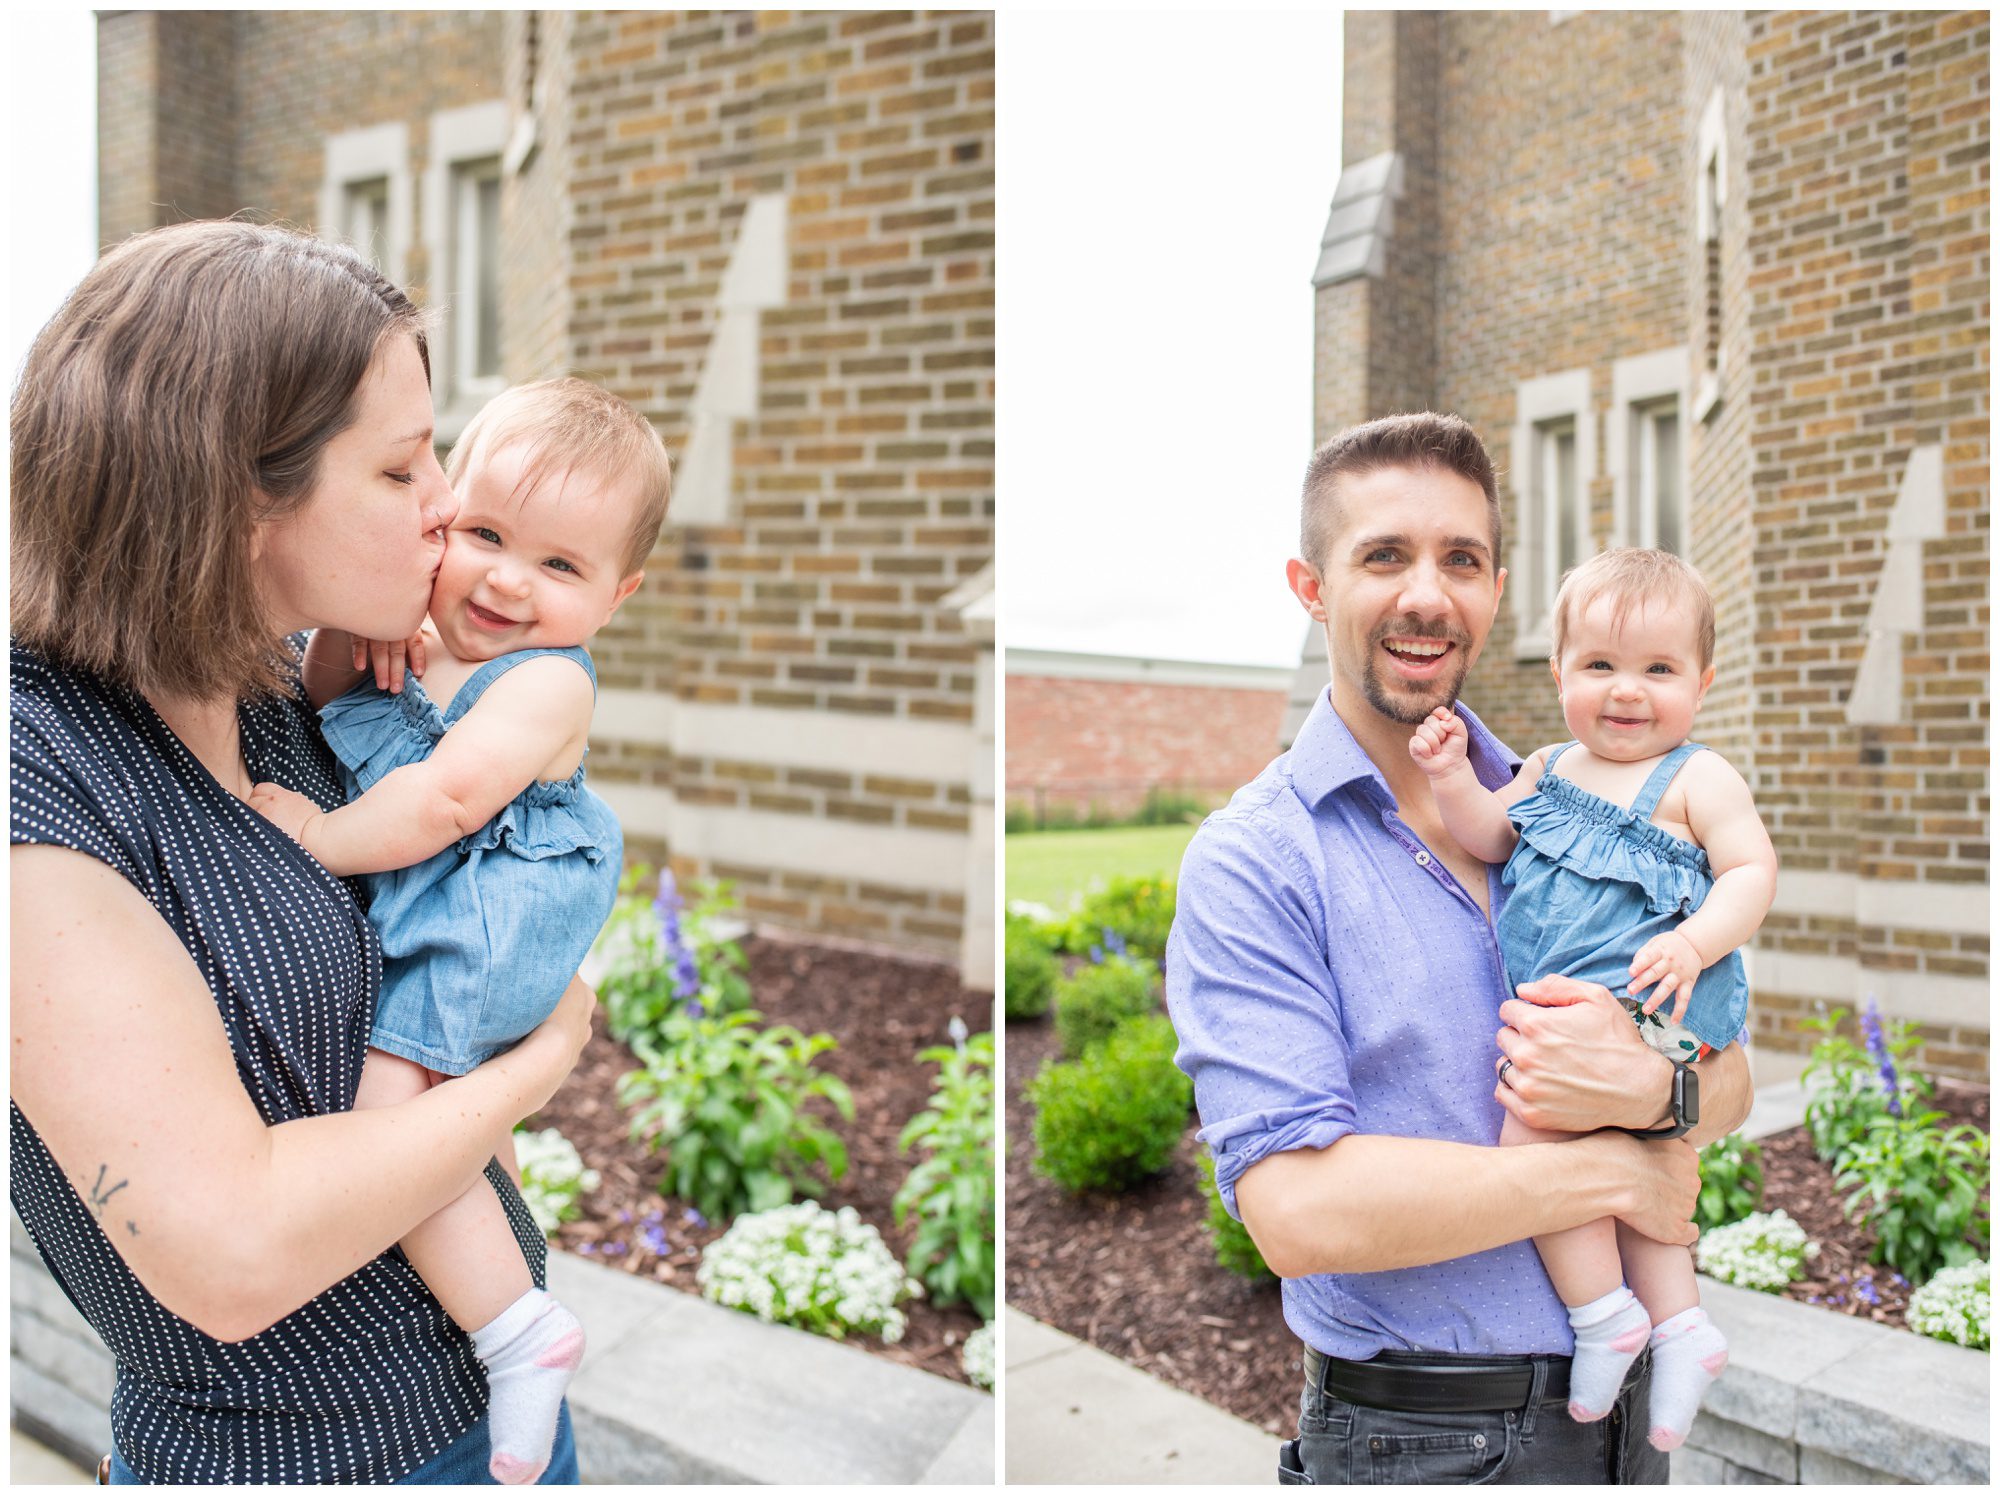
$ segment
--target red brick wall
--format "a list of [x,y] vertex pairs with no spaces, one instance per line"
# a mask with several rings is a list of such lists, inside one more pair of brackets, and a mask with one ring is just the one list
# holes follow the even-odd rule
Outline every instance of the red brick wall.
[[1286,696],[1283,691],[1009,675],[1006,684],[1006,798],[1009,806],[1097,808],[1116,816],[1140,809],[1151,789],[1193,793],[1219,804],[1275,757]]

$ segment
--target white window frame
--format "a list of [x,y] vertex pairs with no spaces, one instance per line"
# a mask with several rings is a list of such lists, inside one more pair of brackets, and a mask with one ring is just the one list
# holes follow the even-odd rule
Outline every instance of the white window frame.
[[1594,550],[1590,528],[1590,487],[1596,472],[1596,421],[1591,405],[1591,375],[1586,367],[1523,381],[1517,388],[1510,477],[1515,499],[1516,533],[1507,592],[1515,601],[1515,657],[1547,659],[1550,646],[1550,615],[1560,577],[1555,526],[1546,510],[1547,490],[1542,478],[1543,448],[1549,427],[1563,421],[1573,422],[1576,483],[1572,498],[1581,560]]
[[510,127],[508,107],[503,99],[432,113],[429,123],[430,150],[424,178],[423,240],[429,252],[432,277],[429,300],[443,315],[446,333],[433,344],[433,381],[439,446],[451,445],[482,404],[507,386],[504,376],[475,377],[465,371],[467,352],[476,333],[476,310],[464,310],[471,292],[463,287],[470,268],[459,252],[465,209],[460,188],[489,157],[496,162],[506,153]]
[[[1720,246],[1722,233],[1722,211],[1728,199],[1728,170],[1724,92],[1719,84],[1711,92],[1698,127],[1695,157],[1696,249],[1702,269],[1702,300],[1707,297],[1706,270],[1707,246],[1712,243]],[[1719,406],[1725,352],[1722,339],[1718,336],[1714,368],[1702,367],[1691,407],[1692,418],[1697,424],[1708,421]]]
[[349,199],[352,188],[377,180],[387,181],[385,221],[382,226],[382,255],[377,267],[388,280],[400,286],[405,282],[413,213],[413,185],[406,124],[392,123],[327,136],[319,208],[319,232],[322,237],[351,244],[366,256],[371,246],[357,243],[349,236]]
[[1652,447],[1642,439],[1641,428],[1664,403],[1671,401],[1678,421],[1678,489],[1683,526],[1682,553],[1691,548],[1688,497],[1689,442],[1686,389],[1689,357],[1685,348],[1675,347],[1615,360],[1612,367],[1612,415],[1607,427],[1606,466],[1613,485],[1615,543],[1648,547],[1658,545],[1655,491],[1651,485]]

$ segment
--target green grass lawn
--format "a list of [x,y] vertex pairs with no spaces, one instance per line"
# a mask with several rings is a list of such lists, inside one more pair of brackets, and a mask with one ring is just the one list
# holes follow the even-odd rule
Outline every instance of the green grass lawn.
[[1196,828],[1193,824],[1023,833],[1006,835],[1005,889],[1008,902],[1022,899],[1062,909],[1073,896],[1114,877],[1156,875],[1174,879],[1183,853]]

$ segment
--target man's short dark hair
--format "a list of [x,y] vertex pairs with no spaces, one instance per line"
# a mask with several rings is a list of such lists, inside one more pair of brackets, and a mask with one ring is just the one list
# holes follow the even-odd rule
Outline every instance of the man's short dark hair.
[[1348,428],[1317,448],[1309,464],[1302,488],[1300,545],[1302,558],[1317,568],[1324,568],[1327,549],[1342,525],[1336,489],[1338,478],[1389,468],[1444,468],[1477,484],[1486,496],[1495,566],[1501,561],[1501,516],[1493,465],[1475,429],[1458,415],[1420,412],[1387,416]]

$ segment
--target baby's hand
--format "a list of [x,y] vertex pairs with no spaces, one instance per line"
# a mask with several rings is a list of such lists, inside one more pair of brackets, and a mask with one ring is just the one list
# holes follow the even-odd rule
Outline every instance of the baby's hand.
[[259,783],[254,786],[249,801],[250,805],[293,839],[304,845],[304,832],[308,822],[321,813],[320,807],[305,796],[273,783]]
[[420,632],[406,640],[393,642],[352,637],[352,663],[355,670],[372,671],[378,688],[393,694],[401,692],[404,678],[406,658],[408,671],[420,677],[426,672],[427,648]]
[[1419,726],[1410,741],[1409,750],[1414,761],[1427,776],[1433,779],[1441,778],[1466,762],[1469,739],[1464,722],[1450,708],[1438,707]]
[[1671,996],[1674,1000],[1671,1020],[1678,1024],[1685,1014],[1693,988],[1704,966],[1701,956],[1691,941],[1678,930],[1670,930],[1649,940],[1633,959],[1630,969],[1632,980],[1627,993],[1634,996],[1658,982],[1653,994],[1642,1005],[1642,1012],[1651,1014]]

